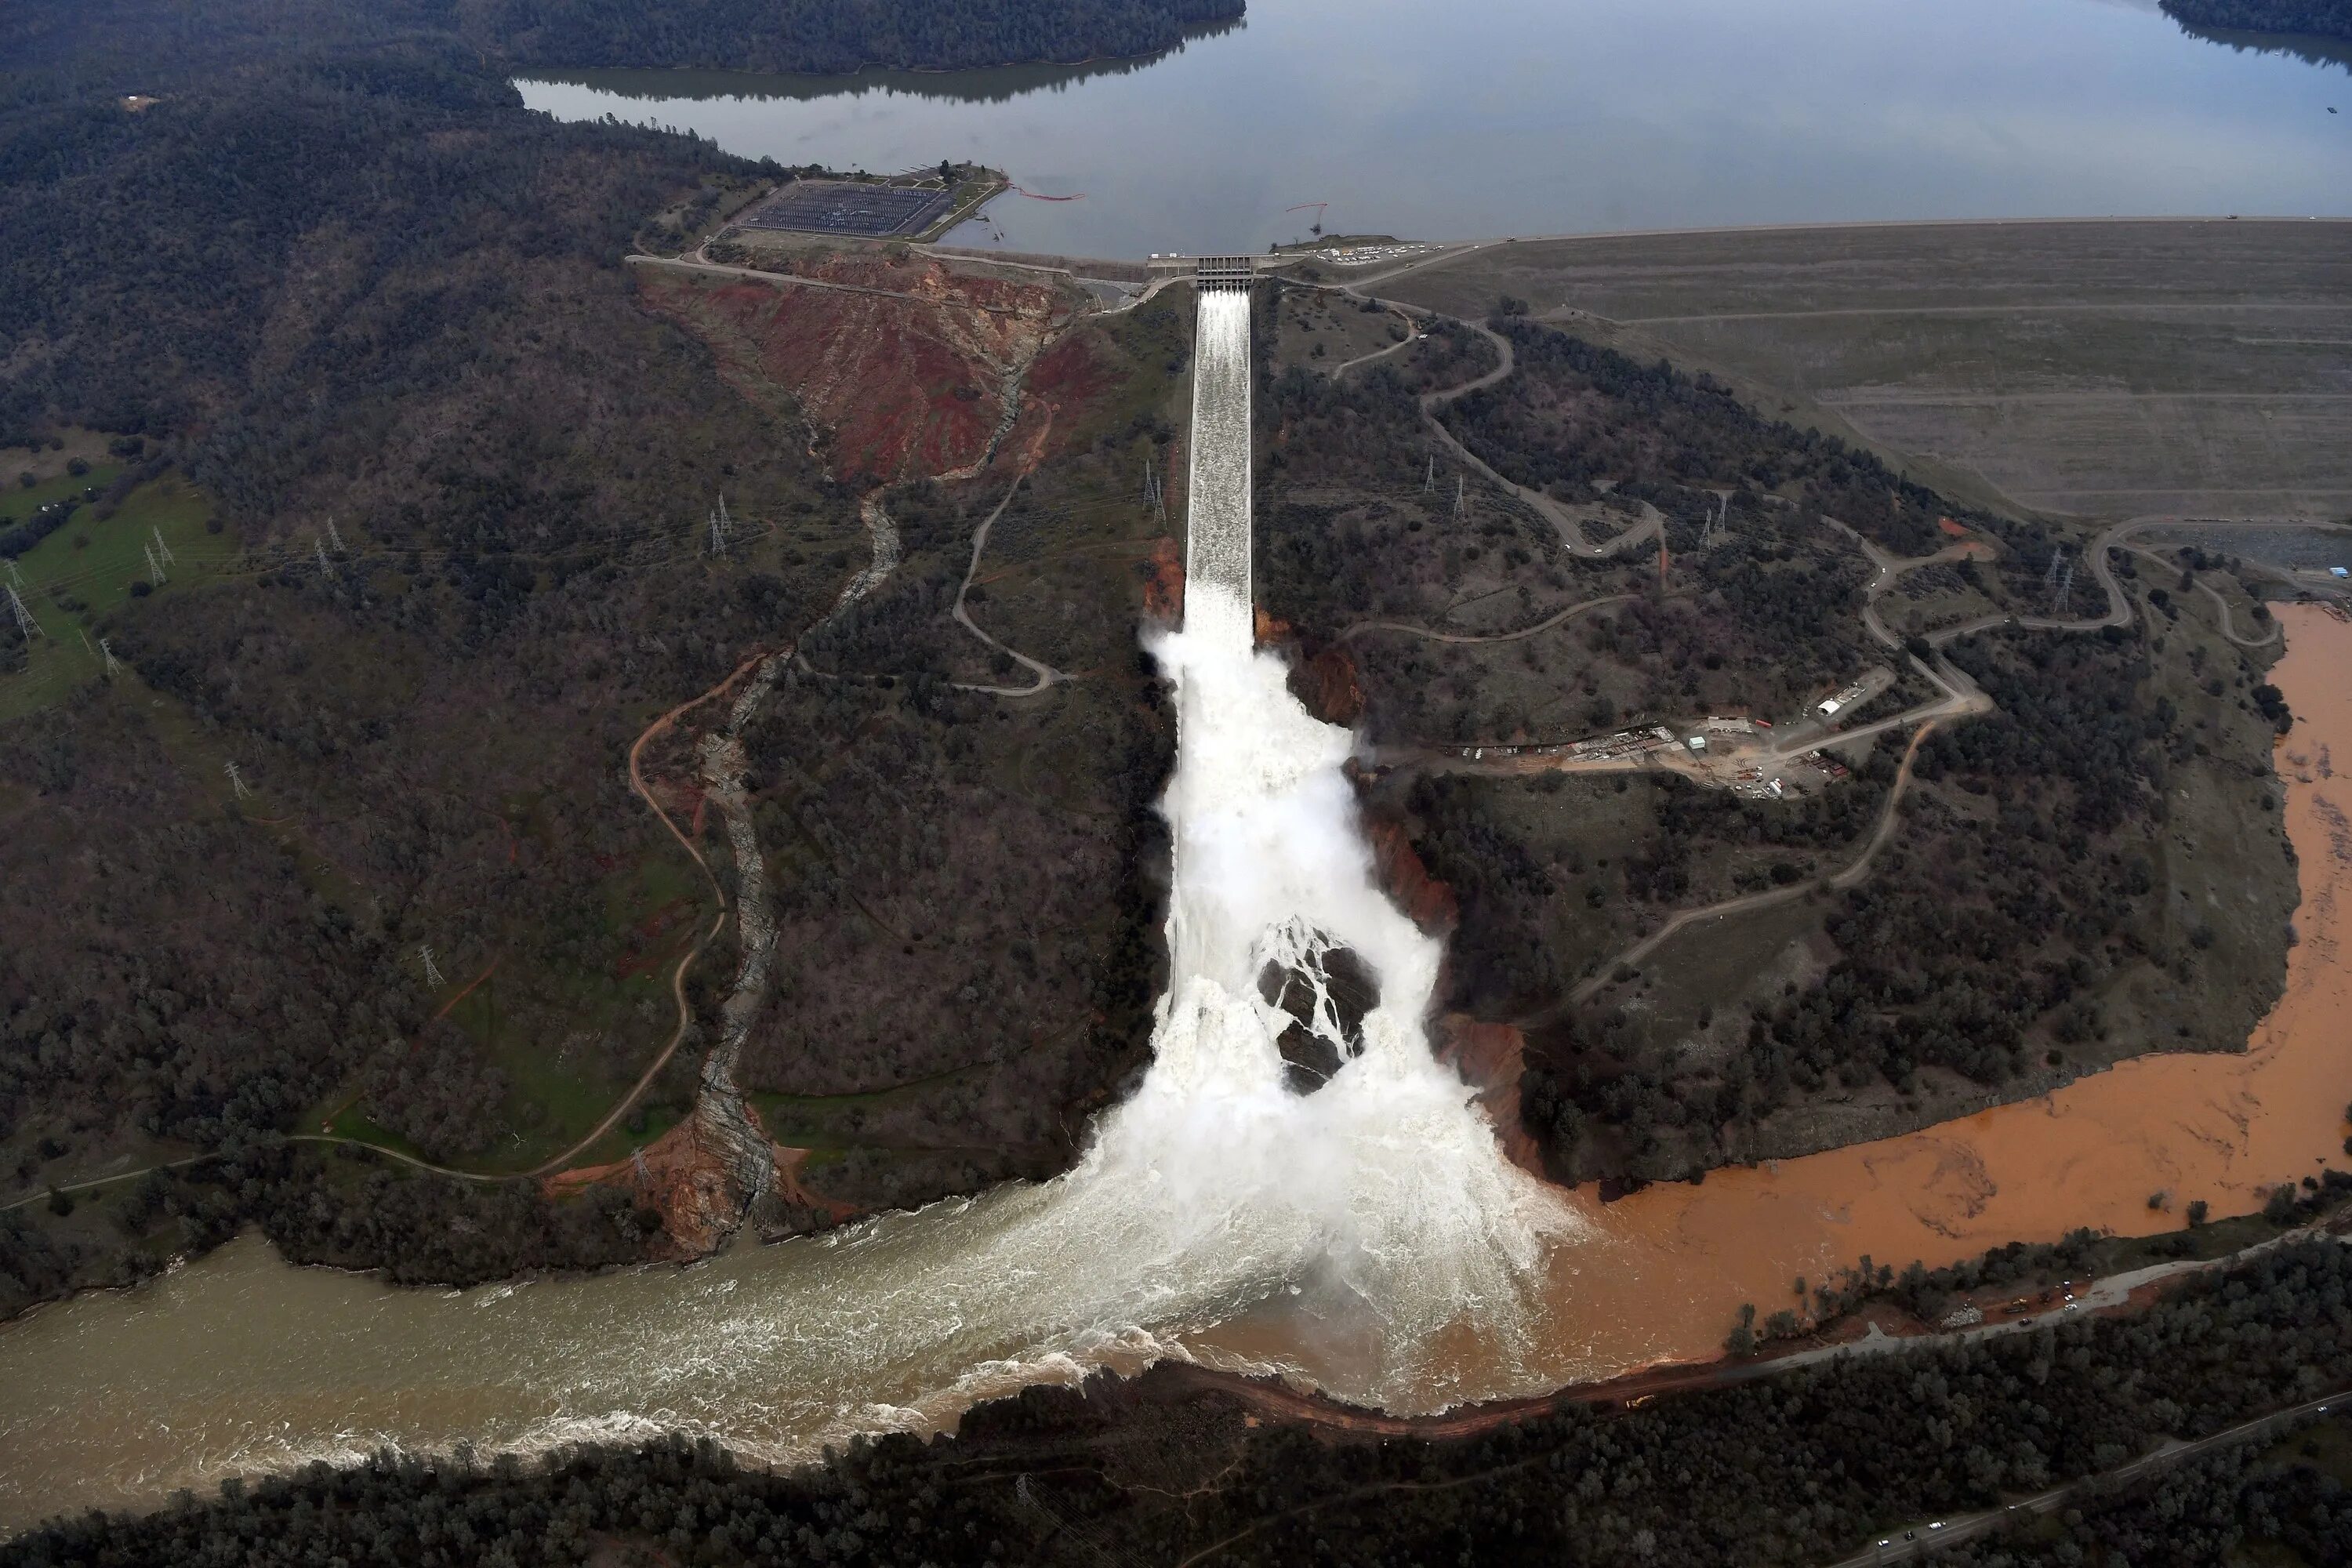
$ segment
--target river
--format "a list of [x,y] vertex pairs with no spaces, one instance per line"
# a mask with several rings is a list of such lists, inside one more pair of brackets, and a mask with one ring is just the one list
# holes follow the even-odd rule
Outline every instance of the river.
[[2352,82],[2342,58],[2231,45],[2188,34],[2143,0],[1797,0],[1764,6],[1736,0],[1475,0],[1434,11],[1422,0],[1253,0],[1245,23],[1150,61],[830,79],[664,70],[594,71],[518,82],[527,103],[565,119],[616,117],[694,130],[744,155],[887,173],[955,157],[1002,166],[1024,191],[1072,202],[1005,195],[954,239],[1024,250],[1112,257],[1248,250],[1305,236],[1319,212],[1328,231],[1451,239],[1519,234],[1812,221],[2185,214],[2344,215],[2352,211]]

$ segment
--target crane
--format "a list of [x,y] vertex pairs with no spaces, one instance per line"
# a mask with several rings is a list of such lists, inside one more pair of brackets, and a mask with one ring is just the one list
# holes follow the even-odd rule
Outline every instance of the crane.
[[1318,201],[1311,201],[1295,205],[1285,209],[1286,214],[1311,208],[1317,212],[1316,221],[1310,226],[1310,232],[1319,237],[1323,232],[1323,216],[1329,203]]

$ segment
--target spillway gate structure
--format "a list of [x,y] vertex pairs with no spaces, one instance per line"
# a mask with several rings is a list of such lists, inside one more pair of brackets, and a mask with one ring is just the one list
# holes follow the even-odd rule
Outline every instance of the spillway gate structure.
[[1195,258],[1195,285],[1202,290],[1223,289],[1248,289],[1254,285],[1257,273],[1257,258],[1247,256],[1233,257],[1203,257]]

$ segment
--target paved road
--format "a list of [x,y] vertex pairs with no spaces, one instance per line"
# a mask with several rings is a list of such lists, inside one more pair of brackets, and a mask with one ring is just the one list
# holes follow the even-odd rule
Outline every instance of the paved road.
[[1905,1527],[1883,1538],[1867,1550],[1838,1563],[1832,1568],[1875,1568],[1879,1564],[1912,1561],[1926,1552],[1981,1537],[2026,1514],[2048,1515],[2089,1487],[2140,1479],[2221,1447],[2269,1436],[2352,1394],[2338,1393],[2314,1399],[2190,1442],[2170,1441],[2129,1463],[2035,1495],[2003,1508]]
[[903,291],[835,282],[797,275],[698,259],[667,258],[633,253],[625,257],[624,264],[743,278],[776,285],[903,300],[933,308],[947,304],[988,313],[1017,316],[1030,313],[1017,307],[988,303],[968,299],[948,301]]

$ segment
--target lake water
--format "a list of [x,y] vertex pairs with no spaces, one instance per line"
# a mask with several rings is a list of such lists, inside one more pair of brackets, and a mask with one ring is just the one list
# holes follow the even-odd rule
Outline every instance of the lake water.
[[951,157],[1003,167],[1024,190],[1080,201],[1003,197],[955,240],[1084,256],[1249,248],[1306,236],[1321,202],[1327,231],[1440,238],[1675,226],[1989,216],[2352,213],[2352,74],[2341,56],[2251,48],[2189,35],[2150,5],[2093,0],[1487,0],[1439,6],[1392,0],[1254,0],[1245,23],[1144,63],[823,79],[663,70],[592,72],[518,83],[529,105],[568,119],[604,116],[690,128],[744,155],[888,173]]

